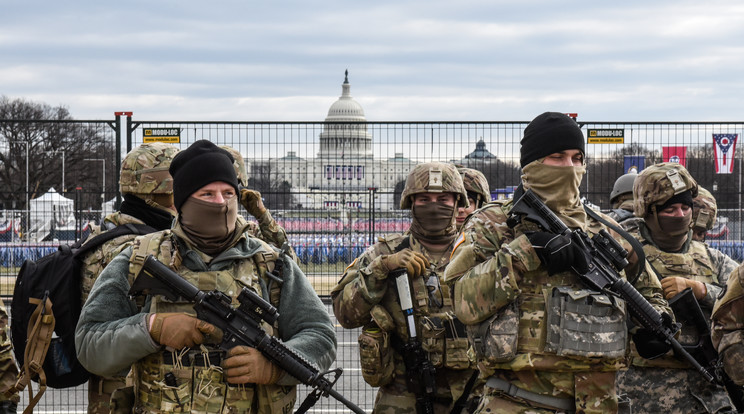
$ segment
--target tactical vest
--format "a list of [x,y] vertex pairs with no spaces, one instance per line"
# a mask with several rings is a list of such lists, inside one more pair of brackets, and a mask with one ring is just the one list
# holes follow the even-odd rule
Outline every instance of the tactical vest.
[[[653,245],[639,233],[638,238],[643,244],[647,260],[653,269],[660,281],[666,277],[680,277],[705,283],[718,283],[718,276],[713,265],[712,260],[704,243],[692,240],[686,252],[679,252],[675,253],[665,252]],[[670,352],[663,356],[652,360],[642,359],[634,353],[633,358],[633,364],[639,366],[647,366],[673,368],[677,369],[690,368],[689,364],[676,358]],[[679,341],[683,344],[694,344],[698,342],[699,336],[695,328],[683,323],[680,334]],[[710,320],[710,309],[702,309],[707,319]]]
[[642,240],[647,260],[656,272],[660,280],[665,277],[674,276],[682,277],[693,280],[706,283],[718,283],[718,276],[715,271],[710,255],[709,255],[704,243],[696,241],[691,241],[689,248],[685,253],[671,253],[665,252],[650,244],[646,240]]
[[[409,280],[412,293],[413,310],[416,328],[422,347],[435,368],[445,368],[459,370],[473,368],[474,364],[468,356],[468,341],[464,326],[454,315],[449,289],[441,282],[449,255],[447,251],[436,268],[426,270],[423,276]],[[371,311],[372,322],[364,326],[359,339],[360,349],[360,360],[364,378],[370,385],[381,386],[391,381],[393,372],[392,353],[409,339],[407,323],[398,298],[395,278],[389,278],[387,292],[378,305],[374,306]],[[401,234],[381,238],[377,246],[379,255],[390,254],[410,246],[407,234]]]
[[[296,387],[290,386],[246,384],[236,385],[226,383],[220,365],[227,355],[214,344],[203,344],[200,348],[158,352],[141,359],[134,365],[134,378],[136,402],[135,412],[155,413],[178,412],[218,413],[225,412],[252,413],[282,413],[291,411],[296,401]],[[270,248],[249,259],[236,261],[232,267],[217,271],[193,271],[181,265],[180,255],[175,247],[175,238],[170,230],[135,238],[129,269],[130,282],[138,273],[147,255],[153,254],[162,262],[167,264],[186,280],[202,290],[220,290],[231,297],[234,306],[238,306],[237,297],[244,286],[253,290],[259,295],[263,295],[260,279],[266,284],[265,273],[272,270],[278,255]],[[193,303],[172,301],[160,295],[151,297],[149,312],[182,312],[194,315]],[[280,288],[277,284],[271,284],[270,303],[278,307]],[[264,322],[263,327],[269,334],[276,335],[278,326],[270,326]]]
[[[628,341],[625,304],[623,300],[587,289],[576,275],[570,271],[549,276],[543,265],[534,270],[521,273],[519,282],[520,294],[513,305],[502,308],[497,314],[478,325],[477,329],[484,333],[483,343],[509,343],[500,355],[488,354],[479,356],[479,367],[483,375],[492,375],[498,368],[515,371],[540,369],[552,371],[614,371],[624,366],[624,359]],[[518,327],[514,338],[504,338],[504,330],[513,330],[510,323],[501,323],[501,318],[517,318]],[[589,217],[587,224],[588,234],[596,234],[603,226]],[[524,221],[519,228],[521,232],[537,230],[537,225]],[[509,211],[502,211],[504,222]],[[514,233],[514,238],[520,235],[519,231]]]

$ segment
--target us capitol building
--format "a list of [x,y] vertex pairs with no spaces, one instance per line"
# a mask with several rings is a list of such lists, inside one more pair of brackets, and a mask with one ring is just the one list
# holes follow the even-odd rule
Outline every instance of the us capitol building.
[[300,204],[305,208],[320,208],[332,210],[344,208],[370,208],[371,188],[375,188],[374,197],[375,210],[385,210],[398,209],[399,205],[394,205],[394,191],[397,184],[405,181],[409,171],[418,163],[405,157],[403,153],[396,153],[393,158],[375,160],[372,148],[372,136],[368,131],[364,111],[360,104],[351,97],[347,69],[342,87],[342,95],[331,105],[319,136],[319,151],[316,158],[306,159],[297,156],[295,151],[289,151],[284,157],[265,160],[246,160],[246,169],[250,175],[251,166],[262,166],[264,171],[269,171],[272,179],[289,182],[295,204]]

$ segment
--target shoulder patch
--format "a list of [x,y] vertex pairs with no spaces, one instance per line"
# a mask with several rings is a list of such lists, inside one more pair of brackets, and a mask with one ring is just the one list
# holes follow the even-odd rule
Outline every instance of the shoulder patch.
[[450,258],[451,260],[452,256],[457,249],[465,240],[465,236],[463,232],[460,232],[455,242],[451,253]]
[[346,272],[357,263],[358,259],[359,258],[355,258],[345,269],[344,272]]

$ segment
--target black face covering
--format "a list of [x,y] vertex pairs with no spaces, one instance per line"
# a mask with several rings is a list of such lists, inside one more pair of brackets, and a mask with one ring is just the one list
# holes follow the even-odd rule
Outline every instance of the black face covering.
[[413,219],[410,230],[416,239],[436,244],[442,244],[450,241],[457,235],[456,220],[456,207],[437,202],[432,202],[424,204],[412,206]]
[[132,194],[124,194],[123,197],[124,200],[120,208],[120,212],[137,218],[141,220],[146,224],[158,230],[164,230],[170,228],[172,224],[174,216],[173,212],[163,207],[159,208],[152,206],[146,201]]

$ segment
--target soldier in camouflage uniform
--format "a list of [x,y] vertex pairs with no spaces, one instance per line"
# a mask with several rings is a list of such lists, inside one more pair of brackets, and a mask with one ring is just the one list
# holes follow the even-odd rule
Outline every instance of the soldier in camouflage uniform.
[[692,239],[702,242],[706,242],[707,231],[713,228],[717,215],[717,203],[715,197],[706,189],[698,185],[698,195],[693,198],[693,205],[692,228],[693,232]]
[[[467,388],[481,388],[475,383],[477,375],[468,353],[468,345],[463,326],[453,314],[449,289],[442,289],[440,284],[457,233],[455,221],[458,207],[467,207],[467,194],[460,175],[452,164],[434,162],[416,165],[409,174],[401,198],[401,208],[412,210],[413,221],[408,232],[383,237],[347,267],[338,285],[333,288],[331,293],[335,315],[342,326],[348,329],[363,327],[359,339],[362,374],[368,384],[379,388],[373,412],[379,414],[416,412],[416,397],[406,384],[407,373],[418,382],[422,380],[414,372],[406,372],[403,347],[409,338],[407,323],[399,300],[394,271],[401,269],[407,270],[412,292],[415,327],[426,355],[435,368],[436,389],[432,404],[435,413],[449,413]],[[462,401],[472,399],[473,391],[469,391]]]
[[264,206],[260,192],[246,188],[248,183],[248,179],[242,155],[240,152],[229,146],[221,144],[220,148],[224,149],[230,153],[234,159],[233,165],[237,174],[238,182],[241,188],[240,193],[240,199],[241,203],[248,213],[254,217],[258,222],[248,221],[248,228],[247,232],[252,236],[260,239],[280,249],[286,242],[289,249],[289,253],[296,262],[297,258],[289,243],[285,230],[275,221],[268,209]]
[[710,192],[701,186],[698,186],[698,196],[693,198],[692,233],[692,239],[705,243],[706,248],[711,259],[713,268],[716,269],[715,273],[729,275],[740,264],[721,251],[708,245],[705,239],[708,231],[712,229],[715,223],[717,214],[717,204],[716,200]]
[[[685,168],[677,163],[660,163],[647,168],[640,173],[634,184],[634,214],[643,218],[637,233],[632,233],[643,245],[645,255],[651,267],[661,282],[665,298],[670,300],[687,288],[691,289],[706,317],[710,317],[713,306],[732,269],[721,273],[714,265],[705,244],[692,239],[692,219],[693,199],[698,193],[698,184]],[[635,411],[650,412],[717,413],[732,409],[724,388],[710,384],[688,363],[677,358],[671,352],[654,359],[641,359],[634,349],[631,365],[628,370],[618,375],[618,391],[628,393]],[[699,340],[692,326],[683,325],[679,342],[695,344]]]
[[[572,268],[587,272],[588,264],[583,251],[568,237],[545,232],[529,220],[507,224],[507,219],[514,204],[490,203],[473,214],[462,230],[445,273],[446,282],[454,287],[454,307],[457,317],[467,325],[468,335],[476,354],[481,375],[486,381],[484,395],[476,412],[501,414],[573,412],[584,413],[618,413],[618,398],[615,391],[615,371],[624,367],[628,335],[624,302],[586,288]],[[606,226],[587,214],[580,201],[579,185],[585,172],[584,137],[576,122],[562,113],[546,112],[535,118],[525,129],[521,145],[522,182],[515,193],[515,200],[529,188],[571,229],[581,229],[593,237]],[[660,312],[671,312],[662,297],[660,284],[653,275],[643,270],[633,285]],[[641,264],[633,254],[627,271],[635,277]],[[631,247],[625,240],[609,231],[629,252]]]
[[4,393],[14,387],[18,374],[18,370],[13,353],[12,344],[9,335],[8,313],[2,300],[0,298],[0,414],[11,413],[15,413],[20,397],[16,390],[9,396]]
[[[201,290],[218,289],[230,297],[234,306],[243,287],[249,288],[277,307],[280,316],[274,325],[263,324],[263,328],[323,371],[335,360],[336,340],[327,310],[296,263],[266,243],[245,233],[248,223],[238,215],[239,188],[231,154],[202,139],[176,155],[169,168],[173,181],[174,205],[178,213],[171,229],[140,236],[109,263],[98,278],[83,309],[76,330],[76,346],[79,360],[89,371],[102,376],[111,376],[133,367],[134,412],[155,414],[175,412],[216,413],[285,413],[291,411],[295,403],[297,381],[253,348],[239,345],[224,353],[218,346],[221,334],[214,326],[196,318],[192,303],[185,301],[171,301],[160,295],[148,296],[141,308],[129,298],[128,292],[146,257],[151,254]],[[276,279],[266,276],[274,270]]]
[[[168,171],[170,163],[179,149],[174,146],[163,143],[145,143],[129,152],[122,162],[120,177],[120,190],[123,200],[120,210],[105,217],[101,225],[92,232],[88,240],[119,225],[132,224],[145,224],[156,230],[170,229],[174,216],[172,179]],[[105,243],[85,256],[83,260],[83,274],[81,279],[82,305],[87,299],[96,279],[103,269],[114,257],[131,244],[136,235],[130,234],[117,237]],[[92,375],[88,384],[88,413],[103,414],[118,410],[117,401],[111,401],[112,392],[127,385],[124,376],[106,377]]]
[[469,207],[459,207],[456,220],[458,232],[461,229],[466,219],[471,213],[491,200],[489,185],[485,176],[479,171],[474,169],[458,166],[457,168],[462,178],[468,197]]
[[724,296],[717,300],[713,309],[712,320],[712,340],[719,353],[724,369],[730,378],[739,386],[744,386],[744,348],[744,265],[738,267],[730,276],[727,282],[727,288]]
[[628,173],[621,176],[615,181],[610,196],[611,210],[608,215],[619,224],[625,231],[632,231],[637,228],[640,218],[634,216],[633,211],[633,183],[638,174],[634,173]]

